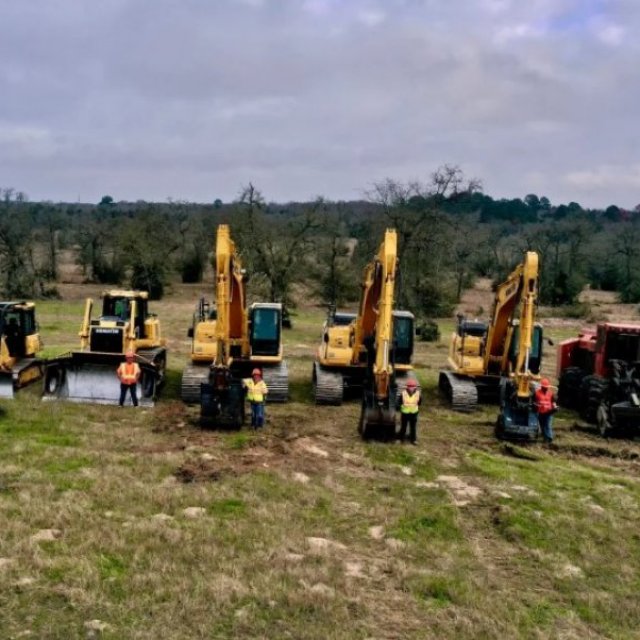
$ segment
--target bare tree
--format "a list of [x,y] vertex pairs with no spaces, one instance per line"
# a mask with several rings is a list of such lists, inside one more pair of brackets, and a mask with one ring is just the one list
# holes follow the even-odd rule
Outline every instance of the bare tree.
[[311,234],[320,227],[320,211],[325,203],[320,197],[310,206],[306,207],[301,214],[285,218],[269,211],[261,193],[251,183],[243,188],[236,204],[236,218],[239,222],[237,229],[237,236],[244,255],[250,264],[253,272],[262,274],[268,282],[270,301],[289,303],[291,284],[306,273],[298,268],[305,263],[305,256],[311,245]]
[[32,233],[30,215],[26,194],[9,189],[0,189],[0,265],[2,276],[1,286],[6,297],[26,297],[33,295],[35,280],[35,276],[31,258],[32,242]]

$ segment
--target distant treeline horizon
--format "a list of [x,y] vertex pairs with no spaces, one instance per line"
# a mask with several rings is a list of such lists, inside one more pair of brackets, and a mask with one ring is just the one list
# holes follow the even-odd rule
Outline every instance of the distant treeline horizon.
[[434,172],[426,182],[405,183],[389,179],[376,183],[362,200],[330,201],[320,197],[308,202],[272,203],[252,184],[244,185],[234,202],[194,203],[180,200],[119,202],[107,194],[94,204],[31,202],[26,195],[9,188],[0,190],[0,288],[4,297],[33,297],[56,294],[60,250],[71,249],[85,281],[126,285],[149,290],[154,297],[162,297],[165,285],[177,276],[184,282],[200,282],[212,258],[216,225],[229,222],[251,279],[251,291],[266,299],[294,304],[294,284],[303,282],[320,303],[330,305],[358,299],[361,269],[374,255],[386,226],[398,230],[400,269],[397,303],[423,316],[448,315],[476,276],[501,280],[521,261],[524,250],[538,251],[541,265],[540,290],[543,304],[571,305],[585,286],[617,292],[622,302],[640,302],[640,205],[630,210],[611,205],[604,209],[583,208],[576,201],[554,206],[547,197],[529,194],[520,199],[495,199],[483,193],[480,181],[467,178],[458,167],[445,165]]

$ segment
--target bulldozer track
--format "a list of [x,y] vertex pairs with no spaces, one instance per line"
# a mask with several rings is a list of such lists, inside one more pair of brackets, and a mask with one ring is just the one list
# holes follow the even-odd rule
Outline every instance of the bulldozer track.
[[200,365],[188,364],[183,371],[181,385],[181,397],[184,402],[188,404],[200,404],[201,396],[201,384],[208,382],[210,368],[208,364]]
[[457,377],[453,372],[445,371],[441,371],[439,379],[439,386],[442,392],[450,403],[453,410],[466,413],[474,411],[477,407],[478,403],[478,392],[475,383],[472,381]]
[[330,371],[324,368],[318,363],[314,363],[313,377],[314,385],[314,398],[316,404],[338,405],[342,404],[344,383],[342,373]]

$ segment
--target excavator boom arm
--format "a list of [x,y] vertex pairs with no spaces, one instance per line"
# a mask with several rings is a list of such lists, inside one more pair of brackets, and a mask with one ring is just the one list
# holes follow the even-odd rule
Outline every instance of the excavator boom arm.
[[[529,349],[531,344],[531,333],[533,329],[534,305],[537,297],[538,255],[534,252],[527,252],[524,261],[513,270],[504,282],[499,285],[496,290],[492,312],[492,316],[487,336],[484,354],[484,370],[487,374],[502,375],[506,373],[508,365],[509,348],[513,331],[513,319],[517,305],[522,302],[521,315],[525,313],[527,320],[520,329],[520,341],[528,341]],[[533,295],[529,292],[533,285]]]
[[529,364],[535,321],[535,310],[538,294],[538,279],[539,269],[537,252],[527,252],[522,268],[521,302],[517,359],[514,368],[514,373],[516,380],[518,397],[524,398],[528,397],[530,393],[529,386],[531,379]]
[[231,238],[228,225],[219,225],[217,233],[216,246],[216,307],[217,311],[216,328],[217,351],[215,365],[220,366],[229,366],[231,359],[231,347],[233,343],[241,344],[243,355],[248,355],[249,348],[248,333],[248,325],[246,305],[246,290],[244,274],[240,257],[237,252],[235,244]]
[[395,230],[387,229],[384,239],[375,258],[365,269],[359,311],[355,326],[352,363],[357,364],[363,347],[368,346],[365,341],[372,341],[375,352],[375,360],[373,364],[373,371],[376,396],[381,397],[388,396],[393,367],[390,357],[393,337],[393,313],[396,267],[397,267],[397,235]]

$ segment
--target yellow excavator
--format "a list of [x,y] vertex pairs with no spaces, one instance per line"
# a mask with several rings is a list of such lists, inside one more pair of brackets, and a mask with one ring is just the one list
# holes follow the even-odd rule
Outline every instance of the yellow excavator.
[[62,399],[81,403],[118,404],[121,386],[115,372],[120,362],[124,362],[127,351],[133,351],[141,370],[138,393],[139,403],[143,406],[152,406],[165,375],[167,352],[166,341],[162,338],[159,319],[148,310],[148,293],[144,291],[122,290],[113,290],[102,293],[102,314],[96,319],[92,319],[93,299],[87,298],[80,333],[80,350],[47,360],[43,399]]
[[252,368],[260,368],[269,390],[268,402],[287,402],[289,393],[288,370],[283,356],[282,333],[282,305],[278,303],[255,303],[247,307],[246,292],[246,274],[228,225],[218,225],[216,242],[216,299],[214,308],[201,298],[187,336],[192,339],[191,361],[183,371],[181,393],[183,401],[190,404],[200,404],[202,424],[239,428],[244,423],[244,395],[242,379],[250,376]]
[[538,379],[542,360],[543,334],[542,326],[534,321],[538,294],[539,260],[537,252],[528,251],[524,259],[496,289],[490,323],[470,321],[459,315],[457,329],[451,338],[449,360],[450,370],[440,372],[439,387],[454,409],[461,411],[473,411],[479,402],[500,402],[501,410],[496,432],[501,436],[530,437],[537,431],[537,421],[531,409],[532,383]]
[[411,364],[414,342],[414,315],[406,311],[393,311],[397,265],[397,235],[395,230],[387,229],[377,254],[364,270],[358,314],[337,313],[332,309],[323,328],[322,341],[317,351],[313,369],[313,383],[315,402],[319,404],[339,405],[345,397],[357,391],[362,393],[362,408],[359,430],[363,437],[392,437],[395,427],[395,409],[398,398],[411,378],[417,381]]
[[41,379],[44,372],[44,361],[36,355],[42,350],[42,342],[39,336],[35,313],[35,303],[22,301],[18,302],[0,302],[0,398],[13,398],[16,391]]

